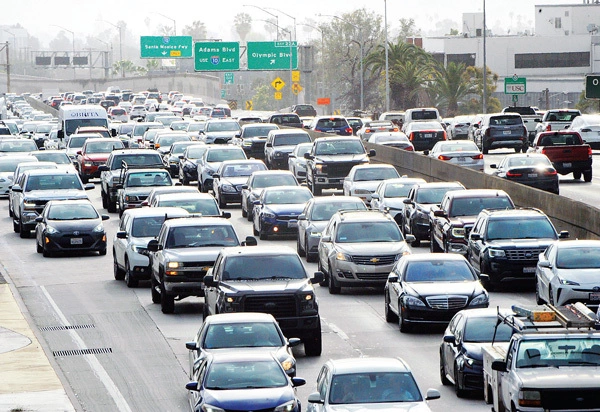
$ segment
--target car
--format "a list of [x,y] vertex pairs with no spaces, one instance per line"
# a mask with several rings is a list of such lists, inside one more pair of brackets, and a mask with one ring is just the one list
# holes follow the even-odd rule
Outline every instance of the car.
[[181,121],[175,121],[170,125],[170,129],[174,131],[187,131],[188,126],[192,122],[189,120],[183,120]]
[[165,220],[157,237],[149,241],[147,247],[149,254],[151,273],[151,295],[153,303],[160,303],[162,312],[166,314],[174,313],[175,306],[175,300],[181,300],[191,296],[204,297],[204,286],[203,279],[208,270],[214,265],[215,260],[221,249],[237,246],[244,244],[255,245],[256,239],[249,237],[242,243],[230,222],[226,219],[214,217],[190,217]]
[[297,145],[288,156],[288,169],[293,173],[297,180],[306,180],[306,159],[304,158],[304,154],[309,152],[312,146],[312,142],[308,143],[302,143]]
[[358,130],[360,130],[363,126],[363,121],[364,120],[359,117],[346,117],[346,119],[353,131],[353,135],[357,135]]
[[267,240],[269,236],[276,235],[295,235],[298,230],[298,223],[297,219],[304,208],[306,202],[313,197],[311,192],[305,187],[285,186],[274,186],[263,189],[260,198],[254,202],[253,215],[253,231],[255,236],[259,236],[261,240]]
[[89,183],[84,185],[76,172],[72,170],[51,169],[28,170],[20,176],[18,181],[13,183],[11,190],[11,197],[13,213],[13,230],[23,238],[27,238],[37,224],[35,220],[42,212],[46,203],[51,200],[84,199],[89,199],[86,191],[94,189],[94,184]]
[[513,154],[505,156],[498,164],[490,164],[490,169],[495,169],[492,174],[501,178],[551,192],[559,195],[559,178],[556,170],[546,155],[539,153],[524,153],[522,154]]
[[15,171],[20,164],[29,163],[38,163],[37,158],[31,156],[26,155],[4,156],[0,157],[0,196],[9,196],[10,186],[12,186],[14,177]]
[[353,136],[353,129],[348,123],[345,117],[341,116],[319,116],[314,118],[309,128],[311,130],[317,132],[328,133],[335,134],[343,136]]
[[34,141],[22,138],[4,138],[0,140],[0,155],[7,156],[18,155],[22,155],[33,151],[37,151],[38,147]]
[[237,146],[229,145],[208,145],[208,147],[200,159],[197,160],[197,165],[198,187],[200,191],[206,193],[213,188],[213,176],[217,171],[223,161],[230,160],[248,160],[243,149]]
[[37,253],[42,253],[44,257],[50,257],[56,253],[97,251],[101,256],[106,255],[107,249],[106,233],[102,221],[110,219],[108,215],[100,215],[90,201],[85,199],[77,200],[52,200],[46,203],[42,212],[35,220],[36,224],[35,231]]
[[40,162],[34,161],[32,162],[28,161],[23,163],[19,163],[16,168],[10,181],[11,188],[9,188],[8,193],[8,211],[9,217],[13,218],[13,199],[12,186],[13,182],[17,182],[22,174],[27,170],[44,169],[58,169],[58,165],[52,162]]
[[228,143],[237,134],[241,131],[239,123],[235,120],[227,118],[213,118],[206,121],[204,130],[200,133],[200,140],[201,140],[208,144],[215,143]]
[[426,150],[424,154],[432,158],[444,161],[474,170],[484,172],[484,157],[475,143],[471,141],[466,141],[456,140],[454,141],[441,141],[436,143],[430,151]]
[[245,351],[249,353],[262,352],[271,353],[279,360],[287,375],[293,378],[296,374],[296,361],[292,352],[291,348],[301,343],[299,338],[286,339],[277,321],[270,313],[247,312],[245,313],[226,313],[216,314],[203,319],[203,323],[192,341],[186,343],[186,347],[189,351],[189,364],[190,378],[193,378],[193,372],[197,367],[198,359],[205,357],[210,353],[236,350],[240,352]]
[[385,112],[380,114],[379,119],[380,120],[388,120],[402,128],[402,127],[404,123],[405,116],[405,112],[399,111],[397,112]]
[[44,147],[44,143],[49,137],[50,133],[53,129],[57,129],[56,124],[50,123],[39,123],[36,127],[31,137],[36,143],[39,149],[40,148]]
[[396,261],[404,255],[413,253],[407,243],[413,240],[413,235],[408,236],[405,240],[396,223],[390,215],[377,211],[341,210],[334,214],[323,231],[318,247],[318,266],[325,276],[321,286],[327,286],[330,294],[339,294],[342,287],[382,287],[386,280]]
[[359,411],[413,411],[425,412],[430,411],[426,401],[440,398],[440,392],[434,389],[428,389],[425,397],[421,392],[408,364],[400,358],[369,357],[347,358],[329,360],[324,364],[319,372],[316,383],[315,391],[308,396],[307,412]]
[[195,412],[206,411],[221,411],[244,410],[300,412],[300,401],[297,397],[295,388],[306,383],[304,379],[298,377],[288,378],[279,361],[271,353],[260,353],[234,352],[228,351],[221,353],[212,353],[200,361],[197,369],[194,373],[194,379],[185,386],[190,392],[189,398],[191,411]]
[[[454,315],[463,309],[487,308],[489,304],[489,297],[476,272],[466,259],[462,255],[453,253],[439,254],[428,253],[407,255],[403,256],[395,265],[388,277],[384,289],[384,314],[387,322],[397,322],[401,333],[410,332],[416,324],[429,325],[447,325]],[[482,279],[486,278],[485,274],[480,274]]]
[[252,173],[248,179],[246,184],[242,185],[241,201],[242,207],[242,217],[246,217],[248,221],[253,221],[253,214],[254,202],[258,200],[265,188],[275,186],[299,186],[298,182],[292,173],[288,171],[269,170],[267,171],[261,171]]
[[180,116],[175,114],[175,112],[171,113],[166,113],[162,112],[164,113],[159,113],[154,119],[154,121],[158,122],[163,124],[164,128],[169,128],[172,123],[174,122],[183,120],[184,119]]
[[109,156],[112,151],[125,148],[121,140],[117,138],[90,138],[85,141],[81,149],[77,151],[77,168],[83,183],[87,183],[92,178],[99,178],[101,173],[99,166],[104,165]]
[[57,150],[45,149],[47,150],[35,151],[30,153],[30,155],[36,158],[40,162],[51,162],[57,165],[58,168],[72,170],[76,170],[71,160],[64,150]]
[[318,259],[318,247],[322,233],[330,219],[335,213],[341,210],[368,210],[365,204],[359,197],[339,196],[333,197],[314,197],[307,202],[305,207],[302,212],[298,217],[297,253],[301,256],[306,256],[307,262],[316,262]]
[[77,169],[78,165],[77,158],[78,154],[77,153],[81,150],[86,140],[93,138],[103,138],[100,134],[94,133],[78,134],[74,133],[65,139],[65,146],[64,148],[67,154]]
[[302,128],[303,126],[302,122],[299,117],[299,114],[293,113],[276,113],[269,116],[266,123],[270,123],[283,126],[288,127]]
[[232,139],[232,143],[241,147],[245,151],[248,158],[252,157],[259,159],[263,159],[265,154],[264,152],[267,136],[270,131],[280,129],[276,124],[256,123],[243,124],[239,133]]
[[189,185],[191,181],[198,181],[198,173],[197,161],[202,158],[204,152],[208,150],[208,146],[202,142],[195,142],[199,145],[193,145],[185,149],[183,153],[179,155],[179,163],[178,165],[179,169],[178,180],[184,185]]
[[126,109],[120,106],[112,106],[114,107],[109,107],[107,112],[108,118],[112,120],[113,121],[120,121],[126,123],[129,119],[128,113],[127,113]]
[[472,121],[473,116],[457,116],[452,118],[447,128],[448,136],[449,140],[468,139],[468,135],[469,127]]
[[296,145],[303,143],[311,143],[312,141],[311,137],[306,131],[294,129],[280,129],[278,130],[272,130],[268,133],[264,150],[264,156],[265,162],[269,169],[288,169],[288,156],[294,149]]
[[172,177],[175,178],[179,176],[180,162],[180,156],[184,154],[186,148],[190,146],[197,145],[206,145],[202,142],[196,141],[181,141],[175,142],[170,146],[170,151],[163,155],[163,160],[166,166],[167,164]]
[[474,141],[480,149],[483,154],[488,154],[489,150],[500,148],[513,148],[517,153],[521,151],[526,152],[529,146],[529,133],[525,125],[521,116],[517,113],[497,113],[483,115],[480,124],[476,123],[472,124],[475,128]]
[[431,182],[413,185],[406,199],[403,200],[404,205],[404,209],[402,221],[402,230],[405,235],[412,234],[415,238],[412,246],[419,246],[421,241],[430,239],[430,231],[429,213],[432,206],[440,204],[446,192],[452,190],[465,190],[465,187],[459,182]]
[[171,145],[176,142],[191,142],[192,140],[186,132],[164,131],[160,130],[157,134],[154,141],[154,149],[158,150],[161,155],[164,156],[169,153],[171,149]]
[[440,377],[443,385],[453,384],[458,397],[464,397],[468,391],[476,391],[480,393],[483,391],[483,360],[482,347],[494,345],[506,350],[513,332],[513,328],[504,322],[498,323],[498,313],[508,317],[513,314],[511,310],[501,308],[461,309],[451,320],[443,335],[439,350],[440,362]]
[[600,294],[598,290],[598,270],[600,266],[600,240],[563,240],[552,243],[540,256],[536,268],[536,300],[538,304],[546,303],[557,306],[561,306],[571,303],[580,302],[597,307],[600,303]]
[[142,143],[145,132],[151,129],[164,129],[163,123],[157,122],[139,122],[134,124],[133,130],[130,137],[130,142],[128,146],[129,148],[138,147],[144,148],[144,145]]
[[151,207],[180,207],[194,215],[216,217],[231,217],[230,213],[225,213],[220,210],[215,199],[212,195],[206,193],[202,193],[195,191],[197,192],[180,192],[156,194],[149,205]]
[[580,116],[576,116],[567,130],[575,131],[579,133],[585,142],[590,145],[591,148],[596,150],[600,149],[600,115],[596,114],[583,114]]
[[383,121],[377,120],[371,121],[366,121],[358,131],[356,131],[356,135],[364,141],[368,141],[374,133],[389,132],[387,133],[399,132],[398,126],[393,124],[391,121],[387,120]]
[[415,151],[431,150],[437,142],[447,140],[446,132],[441,123],[437,121],[412,121],[408,123],[405,123],[402,130],[412,143]]
[[164,132],[169,133],[169,129],[159,128],[149,128],[144,132],[141,140],[139,144],[139,148],[155,149],[154,142],[160,132]]
[[343,191],[345,196],[355,196],[359,197],[368,205],[370,205],[371,199],[371,195],[376,189],[380,182],[387,179],[400,178],[400,175],[394,166],[387,164],[378,163],[376,164],[366,164],[353,166],[348,175],[344,178],[343,185]]
[[169,172],[163,169],[149,168],[144,168],[128,167],[121,170],[121,174],[119,182],[117,186],[117,204],[119,211],[119,216],[121,216],[125,210],[132,208],[141,207],[141,203],[145,200],[150,192],[154,187],[169,186],[173,185]]
[[397,148],[409,151],[414,151],[414,146],[408,138],[403,132],[378,132],[371,135],[368,141],[369,143],[383,145],[383,146]]
[[242,187],[247,181],[249,176],[254,172],[267,170],[266,166],[262,160],[257,160],[251,159],[249,160],[231,160],[222,162],[219,168],[213,176],[213,193],[218,202],[220,208],[224,208],[229,203],[241,203],[242,199],[241,195]]
[[124,212],[121,218],[118,229],[113,239],[113,274],[115,280],[124,280],[127,287],[132,288],[137,287],[140,280],[150,280],[150,274],[149,259],[147,253],[147,243],[158,235],[165,219],[184,217],[190,215],[187,211],[179,207],[157,207],[155,208],[148,208],[130,209]]
[[205,120],[200,122],[197,118],[196,120],[189,123],[186,130],[187,134],[195,141],[199,141],[201,132],[204,130],[205,126]]
[[394,179],[387,179],[380,182],[374,193],[371,194],[371,209],[389,213],[394,219],[401,229],[403,225],[402,221],[403,217],[404,205],[403,200],[407,198],[410,190],[415,184],[427,183],[423,178],[415,178],[401,177]]
[[291,107],[291,112],[296,114],[301,117],[308,116],[313,116],[313,117],[317,115],[317,112],[313,105],[307,104],[296,104]]

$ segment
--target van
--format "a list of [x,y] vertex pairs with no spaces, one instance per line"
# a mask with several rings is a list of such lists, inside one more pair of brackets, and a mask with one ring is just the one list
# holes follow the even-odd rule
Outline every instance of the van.
[[413,108],[405,110],[404,119],[404,124],[406,124],[415,121],[438,121],[441,123],[442,119],[437,108]]
[[107,111],[104,108],[98,105],[69,105],[59,107],[58,120],[58,138],[61,139],[68,137],[81,127],[101,127],[109,130]]

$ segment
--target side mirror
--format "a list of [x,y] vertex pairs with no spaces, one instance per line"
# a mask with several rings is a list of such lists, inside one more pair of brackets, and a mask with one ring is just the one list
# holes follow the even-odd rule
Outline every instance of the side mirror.
[[254,206],[255,205],[259,205],[261,204],[260,201],[260,200],[256,200],[252,202]]
[[192,342],[186,342],[185,345],[188,350],[197,350],[199,349],[197,343],[194,341],[190,341]]
[[116,129],[112,129],[111,131],[111,135],[112,137],[116,137],[117,136],[117,132]]
[[406,234],[405,236],[405,240],[407,243],[411,243],[416,241],[416,237],[414,235],[410,234]]
[[437,217],[445,217],[446,215],[446,214],[442,209],[438,209],[433,211],[433,215]]
[[87,191],[88,190],[93,190],[95,188],[95,184],[93,183],[88,183],[84,185],[84,189]]
[[119,231],[116,233],[116,237],[119,239],[126,239],[127,237],[127,232],[123,231]]
[[429,150],[424,150],[423,153],[425,156],[428,156],[430,152]]
[[375,157],[376,155],[376,151],[373,149],[371,149],[368,154],[369,157]]
[[551,264],[548,260],[544,259],[541,258],[541,255],[538,264],[538,266],[544,268],[551,268]]
[[242,185],[242,190],[247,190],[248,189],[248,185],[247,184],[243,184],[245,185]]
[[160,246],[157,239],[153,239],[148,242],[147,247],[148,251],[153,252],[157,252],[160,250]]
[[266,143],[265,146],[268,147],[273,147],[273,145],[270,141],[269,143]]
[[426,395],[426,400],[432,400],[439,399],[441,396],[439,391],[434,389],[428,389]]
[[331,242],[331,236],[324,236],[321,238],[321,242]]
[[11,189],[14,192],[22,193],[20,192],[22,192],[22,188],[17,184],[18,185],[13,185]]
[[481,235],[478,233],[471,233],[470,236],[470,240],[474,241],[478,241],[481,240]]
[[319,392],[313,392],[315,393],[311,393],[308,397],[308,403],[323,404],[324,404],[324,400],[321,397]]
[[222,212],[221,217],[227,219],[231,218],[231,213],[229,212]]
[[409,205],[409,204],[413,204],[412,200],[411,200],[407,198],[405,199],[403,199],[403,203]]
[[447,335],[443,336],[443,342],[447,343],[454,344],[456,343],[455,336],[453,335]]
[[380,199],[380,198],[379,194],[375,193],[374,193],[372,194],[371,195],[371,199],[375,199],[376,200]]
[[190,381],[192,382],[188,382],[185,386],[186,389],[190,391],[198,391],[198,382],[196,381]]
[[492,362],[492,370],[498,371],[501,372],[505,372],[508,370],[506,369],[507,365],[506,362],[503,360],[497,360]]
[[569,238],[570,235],[568,231],[561,231],[559,234],[559,239],[564,239]]
[[302,341],[300,338],[290,338],[289,337],[287,346],[290,347],[294,347],[299,345]]
[[292,379],[291,377],[292,386],[297,387],[302,386],[306,384],[306,380],[302,378],[297,377],[293,377]]
[[246,240],[242,242],[242,246],[257,246],[257,241],[255,237],[252,236],[248,236],[244,239]]
[[203,279],[203,284],[204,282],[205,286],[214,287],[218,286],[218,281],[217,283],[214,279],[214,276],[211,274],[206,274]]
[[212,175],[213,179],[219,179],[220,177],[220,175],[216,173]]
[[313,284],[322,283],[324,280],[324,276],[323,272],[319,271],[318,271],[316,272],[315,272],[313,277],[311,279],[311,283]]
[[307,152],[307,153],[304,154],[304,158],[309,160],[314,158],[315,157],[311,155],[311,154]]
[[110,216],[108,215],[101,215],[101,219],[102,221],[109,220],[110,218]]
[[479,275],[479,279],[485,284],[489,284],[490,280],[490,278],[488,274],[480,273]]
[[35,222],[39,223],[42,222],[43,222],[43,216],[39,216],[35,218]]
[[300,214],[297,219],[297,220],[301,221],[299,220],[307,220],[306,217],[306,215],[304,214]]
[[497,169],[497,164],[490,164],[489,168],[490,167],[492,169]]
[[398,275],[392,272],[388,277],[388,283],[396,283],[400,280],[399,279]]
[[98,167],[98,171],[102,172],[105,171],[110,171],[109,167],[105,165],[102,165]]
[[80,151],[79,149],[77,152],[77,155],[81,155],[82,153],[81,149]]

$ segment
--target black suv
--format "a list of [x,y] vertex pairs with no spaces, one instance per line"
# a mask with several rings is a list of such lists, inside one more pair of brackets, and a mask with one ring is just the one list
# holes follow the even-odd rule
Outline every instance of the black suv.
[[467,249],[467,259],[480,274],[487,274],[489,278],[488,290],[492,287],[506,281],[522,279],[534,280],[539,255],[552,243],[559,238],[568,238],[568,232],[564,231],[558,234],[550,220],[542,211],[532,208],[526,208],[507,210],[484,210],[480,212],[470,234]]
[[529,145],[528,132],[520,115],[516,113],[499,113],[495,114],[484,115],[479,130],[475,131],[474,139],[483,154],[487,154],[489,150],[500,148],[512,148],[517,152],[525,152]]
[[313,278],[309,277],[296,251],[288,247],[256,247],[252,248],[234,247],[221,249],[213,266],[204,277],[204,317],[218,313],[243,312],[259,312],[272,314],[278,322],[286,337],[300,337],[304,344],[306,356],[320,356],[322,349],[321,326],[317,300],[312,284],[323,282],[322,272],[316,272]]

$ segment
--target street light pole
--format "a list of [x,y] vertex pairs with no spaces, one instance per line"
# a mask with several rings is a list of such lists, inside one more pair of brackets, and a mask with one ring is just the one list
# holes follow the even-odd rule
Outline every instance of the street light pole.
[[482,106],[483,114],[487,114],[487,76],[486,53],[486,4],[485,0],[483,0],[483,95],[482,93],[483,104]]
[[68,32],[72,35],[72,58],[71,63],[73,67],[74,73],[74,78],[76,78],[76,69],[74,63],[73,65],[73,60],[75,53],[75,39],[74,32],[62,26],[56,25],[52,25]]
[[13,39],[13,54],[16,54],[16,49],[17,51],[16,44],[16,35],[13,33],[5,29],[3,29],[3,31],[11,35],[12,35]]
[[[105,44],[107,47],[107,49],[105,53],[104,64],[105,78],[109,78],[109,73],[110,61],[106,53],[110,53],[110,55],[112,59],[113,47],[112,43],[110,43],[98,38],[95,38],[96,40],[101,42]],[[110,52],[109,51],[109,46],[110,48]]]
[[389,68],[389,48],[388,39],[387,16],[387,0],[384,0],[384,15],[385,37],[385,110],[390,112],[390,89]]
[[283,14],[288,17],[292,19],[293,21],[294,37],[294,41],[297,41],[296,19],[295,17],[280,10],[275,8],[265,8],[267,9],[276,11]]
[[279,32],[278,15],[272,13],[263,8],[253,5],[245,4],[242,6],[247,7],[253,7],[258,9],[274,17],[275,17],[276,21],[275,25],[276,27],[276,40],[279,41]]
[[154,13],[159,15],[167,19],[172,21],[173,22],[174,36],[178,35],[177,34],[176,25],[176,20],[167,16],[163,14],[158,12],[154,12]]
[[310,24],[301,23],[298,25],[309,27],[314,29],[320,32],[321,36],[321,78],[322,88],[321,90],[324,96],[325,93],[325,73],[324,44],[324,32],[322,29],[315,26],[310,25]]

